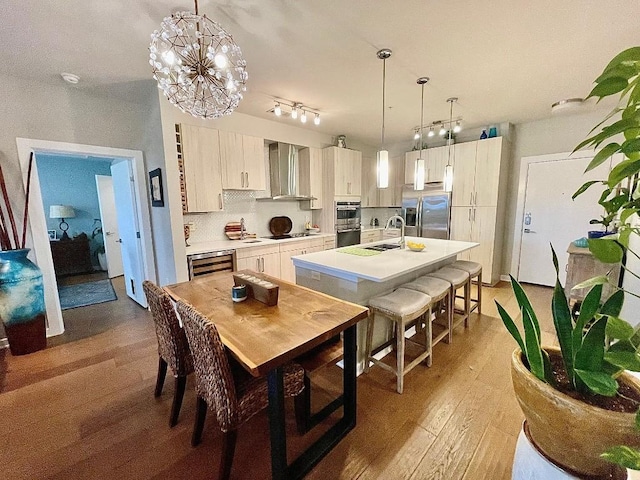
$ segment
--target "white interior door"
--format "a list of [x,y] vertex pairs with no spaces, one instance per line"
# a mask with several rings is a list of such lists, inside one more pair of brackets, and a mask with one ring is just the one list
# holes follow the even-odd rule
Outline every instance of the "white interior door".
[[111,166],[113,189],[115,196],[115,202],[117,214],[117,220],[121,250],[124,276],[127,295],[142,306],[147,306],[146,299],[143,292],[142,283],[144,279],[142,255],[142,248],[138,223],[136,213],[136,205],[133,176],[131,169],[130,162],[126,160],[115,161]]
[[117,216],[112,177],[105,175],[95,175],[103,234],[104,245],[107,261],[109,278],[113,278],[124,274],[121,250],[119,231],[117,221]]
[[585,181],[606,179],[610,166],[608,162],[585,174],[584,170],[590,161],[591,157],[575,158],[566,157],[566,159],[532,163],[528,164],[524,209],[524,217],[522,221],[522,238],[519,263],[519,281],[541,285],[554,286],[556,277],[550,248],[551,243],[557,254],[560,267],[560,279],[563,285],[566,277],[565,269],[568,259],[567,249],[573,240],[587,236],[588,230],[598,230],[600,226],[588,224],[590,220],[599,217],[603,210],[597,203],[601,192],[601,188],[593,187],[573,201],[571,196]]

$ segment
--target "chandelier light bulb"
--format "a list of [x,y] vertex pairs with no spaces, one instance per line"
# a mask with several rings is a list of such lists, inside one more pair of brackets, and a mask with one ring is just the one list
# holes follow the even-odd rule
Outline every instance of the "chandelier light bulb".
[[319,125],[320,123],[320,115],[316,113],[315,115],[314,122],[315,125]]
[[433,127],[430,127],[430,129],[427,135],[429,137],[433,137],[435,135],[435,131],[434,131]]
[[153,76],[166,98],[183,112],[205,119],[216,118],[231,114],[238,106],[243,97],[248,77],[245,61],[240,48],[234,41],[231,35],[217,23],[198,13],[196,3],[196,12],[177,12],[165,18],[158,29],[152,33],[149,49],[149,62],[152,67]]
[[276,103],[274,110],[274,114],[277,116],[281,116],[282,115],[282,111],[280,103]]
[[303,110],[300,118],[302,124],[306,123],[307,119],[306,111]]
[[298,110],[297,106],[294,105],[291,112],[291,118],[293,119],[297,119],[298,117]]

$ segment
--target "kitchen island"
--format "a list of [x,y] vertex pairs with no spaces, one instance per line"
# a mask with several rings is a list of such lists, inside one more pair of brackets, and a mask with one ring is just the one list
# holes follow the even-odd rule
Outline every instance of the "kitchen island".
[[[362,256],[345,253],[344,249],[334,249],[291,257],[296,271],[296,284],[345,300],[367,306],[369,298],[390,292],[401,285],[440,268],[454,261],[459,254],[477,246],[479,243],[414,237],[405,237],[406,242],[424,243],[425,249],[420,252],[415,252],[406,248],[392,249],[369,256]],[[358,327],[358,373],[364,365],[364,351],[366,332],[366,323],[361,321]],[[364,248],[377,245],[399,243],[400,237],[356,246]],[[373,343],[381,343],[380,338],[375,338]],[[376,327],[376,331],[384,330]]]

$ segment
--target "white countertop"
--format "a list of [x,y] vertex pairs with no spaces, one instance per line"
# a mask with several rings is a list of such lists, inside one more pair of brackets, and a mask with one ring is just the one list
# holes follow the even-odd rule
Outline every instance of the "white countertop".
[[[413,252],[407,248],[384,251],[378,255],[368,256],[359,256],[339,252],[339,249],[329,250],[291,257],[295,266],[304,268],[347,280],[356,282],[361,279],[377,282],[385,282],[396,277],[458,255],[460,253],[480,245],[478,243],[415,237],[406,237],[405,240],[425,244],[425,249],[420,252]],[[401,238],[394,238],[360,245],[365,246],[387,243],[398,243]]]
[[[210,241],[193,243],[186,247],[186,254],[191,255],[224,250],[235,250],[239,249],[272,245],[276,245],[281,243],[307,240],[324,237],[335,237],[335,233],[320,233],[310,235],[286,239],[276,240],[265,238],[250,238],[243,240],[214,240]],[[259,239],[259,243],[254,241]]]

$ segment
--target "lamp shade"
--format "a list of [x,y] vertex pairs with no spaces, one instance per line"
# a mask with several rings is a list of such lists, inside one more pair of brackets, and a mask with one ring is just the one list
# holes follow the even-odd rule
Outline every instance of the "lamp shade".
[[377,188],[388,188],[389,184],[389,166],[388,151],[384,150],[380,150],[377,154]]
[[64,205],[51,205],[50,208],[50,215],[49,213],[50,218],[75,218],[75,212],[72,206]]

